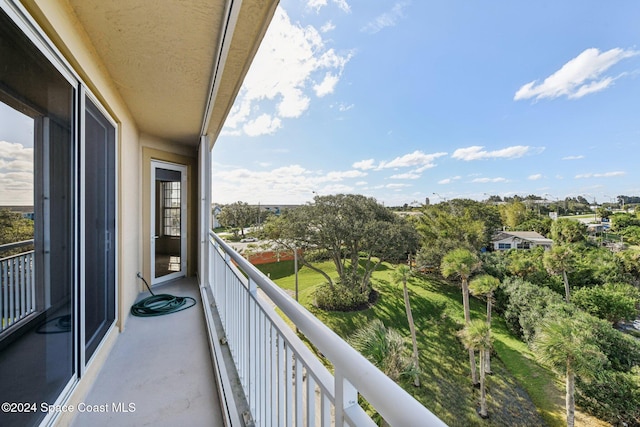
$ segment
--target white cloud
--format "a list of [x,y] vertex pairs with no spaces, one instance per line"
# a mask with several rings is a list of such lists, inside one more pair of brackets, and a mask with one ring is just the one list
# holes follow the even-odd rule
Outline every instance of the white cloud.
[[359,181],[354,184],[357,186],[364,186],[368,184],[367,181]]
[[417,179],[421,177],[421,176],[422,175],[410,172],[409,173],[397,174],[393,175],[388,178],[392,179]]
[[[314,10],[318,13],[323,7],[327,6],[328,2],[327,0],[307,0],[307,7]],[[343,12],[347,13],[351,12],[350,6],[346,0],[332,0],[332,2],[340,8]]]
[[361,30],[361,31],[373,34],[378,32],[385,28],[395,26],[400,19],[404,17],[404,9],[411,3],[408,1],[402,1],[395,3],[391,10],[380,15],[365,25]]
[[454,176],[456,177],[446,178],[441,180],[436,183],[441,184],[443,185],[445,184],[449,184],[462,178],[460,177],[462,176]]
[[368,160],[364,160],[356,162],[352,165],[353,168],[365,170],[373,169],[376,166],[374,165],[375,161],[374,159],[366,159]]
[[346,13],[350,13],[351,11],[350,5],[348,4],[346,0],[333,0],[333,3],[337,5],[342,11]]
[[385,188],[392,189],[399,189],[409,187],[411,187],[411,184],[397,183],[392,183],[384,186]]
[[602,178],[617,177],[626,175],[626,173],[622,171],[612,171],[614,172],[598,173],[591,173],[579,174],[574,177],[577,179],[600,178]]
[[[451,158],[467,161],[478,160],[493,158],[519,158],[535,150],[529,146],[513,146],[498,150],[490,151],[483,150],[484,146],[473,146],[469,147],[456,149]],[[542,151],[544,148],[538,148],[537,151]]]
[[320,30],[322,33],[326,33],[335,29],[336,28],[332,21],[328,21],[328,22],[321,26]]
[[352,192],[354,188],[349,183],[367,175],[367,173],[359,170],[335,171],[323,172],[309,170],[299,165],[290,165],[266,170],[262,169],[230,168],[221,165],[214,169],[213,179],[216,183],[213,196],[217,203],[226,203],[241,200],[251,203],[263,202],[284,203],[299,203],[304,200],[311,200],[314,192],[322,194],[331,194],[339,192]]
[[582,155],[577,155],[573,156],[567,156],[562,158],[562,160],[577,160],[582,159],[586,156]]
[[538,173],[539,174],[535,174],[529,175],[528,179],[531,180],[539,180],[543,178],[543,175]]
[[0,160],[3,159],[11,161],[24,161],[33,162],[33,148],[28,148],[20,144],[4,141],[0,141]]
[[20,171],[22,172],[0,172],[0,187],[3,191],[0,191],[0,205],[33,205],[33,172]]
[[574,99],[606,89],[618,78],[625,74],[614,77],[603,75],[607,70],[622,60],[640,54],[640,51],[626,50],[619,48],[611,49],[605,52],[601,52],[596,48],[590,48],[585,50],[576,57],[567,62],[557,71],[540,83],[535,80],[524,85],[515,93],[514,100],[553,98],[564,96],[570,99]]
[[354,104],[350,104],[348,105],[341,103],[338,106],[338,110],[341,112],[345,112],[350,110],[354,108]]
[[[334,92],[345,66],[351,58],[351,53],[340,54],[326,46],[321,34],[316,28],[293,23],[282,7],[278,7],[271,23],[236,100],[225,123],[222,134],[229,136],[246,134],[250,136],[257,136],[266,133],[272,133],[283,125],[281,119],[300,117],[310,106],[313,96],[322,97]],[[248,123],[256,122],[259,116],[262,124],[266,124],[265,114],[273,117],[269,125],[261,128],[254,125],[249,127],[249,133],[245,127]],[[309,7],[318,9],[325,5],[327,1],[313,0],[306,3]]]
[[316,11],[316,14],[323,7],[327,5],[327,0],[308,0],[307,3],[307,7]]
[[422,171],[435,166],[434,161],[438,158],[446,155],[447,153],[443,152],[428,154],[423,153],[422,151],[417,150],[412,153],[407,154],[396,158],[390,161],[381,161],[377,168],[378,170],[390,168],[413,167],[419,167]]
[[266,134],[272,134],[281,127],[281,120],[276,117],[274,118],[267,114],[263,114],[254,120],[247,122],[243,127],[244,132],[249,136],[256,136]]
[[347,193],[351,193],[354,191],[354,187],[342,184],[333,184],[322,187],[320,191],[321,194],[332,194]]
[[33,173],[34,167],[33,163],[34,149],[21,144],[4,141],[0,141],[0,205],[33,205]]
[[339,77],[331,73],[327,72],[322,82],[313,86],[314,91],[318,97],[323,97],[334,92],[335,87],[339,81]]
[[508,180],[502,177],[499,177],[495,178],[476,178],[471,181],[473,183],[491,183],[508,182]]
[[325,177],[319,180],[334,181],[342,181],[342,179],[363,177],[367,175],[367,173],[361,171],[355,170],[348,171],[344,171],[330,172],[325,175]]

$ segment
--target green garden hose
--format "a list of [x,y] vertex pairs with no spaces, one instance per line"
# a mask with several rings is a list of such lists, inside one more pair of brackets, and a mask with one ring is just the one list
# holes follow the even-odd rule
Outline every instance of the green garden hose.
[[141,279],[145,284],[151,295],[134,304],[131,308],[131,314],[138,317],[151,317],[164,315],[184,310],[194,306],[196,303],[195,299],[191,297],[181,297],[168,294],[161,294],[155,295],[151,290],[146,280],[138,272],[137,277]]

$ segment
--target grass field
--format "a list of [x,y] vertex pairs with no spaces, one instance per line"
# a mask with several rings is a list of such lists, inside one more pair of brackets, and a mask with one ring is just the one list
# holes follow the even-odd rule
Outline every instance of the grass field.
[[[494,372],[487,380],[490,419],[480,420],[475,411],[479,397],[479,391],[471,386],[467,353],[457,338],[456,332],[461,329],[464,321],[459,287],[432,276],[419,275],[412,278],[409,283],[411,304],[418,334],[422,386],[418,388],[409,383],[402,384],[405,389],[450,426],[564,426],[564,386],[554,374],[536,362],[527,345],[512,336],[501,319],[495,315],[493,324],[494,350],[491,367]],[[387,327],[393,327],[409,339],[409,330],[405,313],[401,286],[391,282],[392,265],[382,264],[373,277],[374,288],[378,291],[378,299],[374,306],[360,312],[326,312],[313,306],[313,289],[324,281],[321,275],[307,268],[299,269],[299,290],[300,302],[322,321],[344,338],[373,318],[380,318]],[[295,285],[292,260],[260,266],[261,270],[292,295]],[[485,306],[482,301],[471,299],[472,317],[485,318]],[[594,426],[608,425],[579,413],[577,425]],[[334,264],[327,262],[318,266],[331,275],[336,276]]]

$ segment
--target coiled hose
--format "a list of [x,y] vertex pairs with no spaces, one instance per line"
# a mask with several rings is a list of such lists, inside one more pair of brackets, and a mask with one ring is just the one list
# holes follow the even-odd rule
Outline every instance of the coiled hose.
[[138,272],[137,277],[142,280],[151,294],[151,296],[143,299],[132,306],[130,311],[132,315],[139,317],[151,317],[164,315],[184,310],[194,306],[196,302],[194,298],[188,296],[184,297],[175,296],[168,294],[161,294],[155,295],[151,290],[146,280]]

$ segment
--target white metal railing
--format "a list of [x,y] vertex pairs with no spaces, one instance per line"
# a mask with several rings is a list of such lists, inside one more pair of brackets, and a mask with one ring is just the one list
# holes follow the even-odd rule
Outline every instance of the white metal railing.
[[[34,273],[34,251],[33,250],[2,258],[0,258],[0,317],[1,321],[0,332],[4,331],[36,310],[36,297]],[[0,245],[0,254],[5,251],[21,247],[28,246],[33,244],[33,240],[28,241],[18,242],[4,245]]]
[[[228,345],[256,426],[340,426],[345,425],[366,426],[375,424],[358,403],[359,394],[391,425],[404,426],[414,425],[429,426],[442,426],[446,425],[398,385],[379,370],[318,319],[300,305],[216,235],[211,232],[209,258],[210,262],[209,283],[225,332]],[[274,310],[276,306],[287,318],[333,366],[333,375],[295,333],[290,325]],[[258,288],[269,298],[258,297]]]

